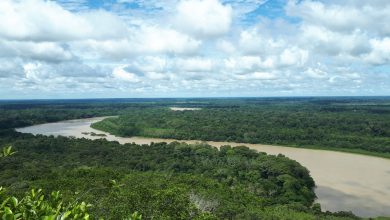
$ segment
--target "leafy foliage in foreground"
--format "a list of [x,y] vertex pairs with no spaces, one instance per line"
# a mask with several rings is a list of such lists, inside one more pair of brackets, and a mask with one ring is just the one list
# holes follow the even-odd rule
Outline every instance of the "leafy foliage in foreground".
[[5,157],[11,156],[12,155],[16,153],[16,152],[12,150],[12,146],[6,146],[8,147],[4,147],[2,150],[2,152],[0,152],[0,158]]
[[59,191],[53,192],[46,198],[41,189],[35,190],[33,189],[29,192],[19,201],[16,197],[10,196],[6,196],[2,187],[0,187],[0,217],[5,220],[24,219],[40,219],[51,220],[58,219],[62,220],[69,219],[78,219],[89,220],[89,215],[86,209],[90,206],[84,202],[78,202],[76,201],[68,204],[64,204],[62,197]]
[[316,209],[311,208],[315,196],[313,191],[314,183],[307,170],[296,162],[282,156],[270,156],[242,147],[233,148],[226,146],[220,151],[207,145],[201,144],[194,146],[181,143],[142,145],[129,144],[123,145],[103,140],[92,140],[24,135],[4,136],[0,139],[0,146],[11,143],[19,153],[0,161],[0,185],[6,186],[15,198],[21,198],[29,188],[43,188],[48,191],[62,190],[64,205],[78,198],[93,206],[89,208],[91,218],[124,219],[137,211],[146,219],[291,219],[289,215],[301,219],[352,219],[353,215],[346,213],[323,213]]

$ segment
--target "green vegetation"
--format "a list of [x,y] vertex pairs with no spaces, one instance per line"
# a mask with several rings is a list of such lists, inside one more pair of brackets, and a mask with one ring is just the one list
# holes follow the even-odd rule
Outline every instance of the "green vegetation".
[[256,143],[338,150],[362,153],[386,157],[390,157],[390,110],[390,106],[369,107],[360,105],[328,105],[278,103],[265,105],[244,105],[236,107],[228,106],[206,108],[196,111],[172,111],[167,108],[132,109],[116,118],[108,118],[92,125],[92,127],[101,130],[120,136],[139,136],[163,138],[172,138],[182,140],[226,141],[244,143]]
[[0,146],[12,144],[18,153],[0,160],[0,185],[5,186],[14,198],[22,198],[29,189],[42,188],[48,191],[61,190],[63,204],[68,204],[76,199],[92,205],[89,209],[89,214],[92,219],[99,217],[107,219],[124,219],[137,211],[146,219],[348,219],[356,219],[351,213],[322,213],[317,205],[312,206],[315,196],[313,191],[314,183],[307,170],[296,162],[282,156],[270,156],[242,147],[233,148],[226,146],[220,150],[204,144],[194,146],[176,142],[171,144],[157,143],[150,145],[120,144],[103,140],[72,139],[74,138],[36,136],[20,134],[12,135],[3,135],[0,140]]
[[82,132],[82,134],[87,135],[94,136],[105,137],[108,135],[102,134],[98,134],[94,132]]
[[[224,146],[219,150],[205,144],[190,145],[182,143],[154,143],[150,145],[121,144],[102,140],[94,140],[22,134],[15,132],[14,128],[41,123],[98,116],[119,115],[119,118],[109,118],[93,126],[121,136],[139,135],[153,137],[261,143],[343,150],[374,154],[385,157],[390,154],[389,134],[390,100],[386,98],[340,98],[330,100],[325,98],[265,99],[189,99],[115,100],[6,102],[0,103],[0,165],[0,185],[8,190],[0,190],[0,218],[5,219],[59,219],[67,214],[67,219],[130,219],[134,220],[145,219],[328,219],[359,219],[350,212],[322,212],[319,204],[314,204],[314,183],[306,168],[282,155],[272,156],[256,152],[245,147]],[[169,111],[170,106],[203,108],[198,111]],[[30,216],[34,212],[40,215]]]
[[16,153],[16,152],[12,150],[12,146],[6,146],[8,147],[3,147],[2,152],[0,152],[0,158],[3,157],[7,157],[12,155]]
[[19,201],[16,197],[10,196],[6,196],[2,187],[0,187],[0,215],[1,219],[7,220],[26,219],[41,219],[50,220],[59,219],[63,220],[68,219],[79,219],[88,220],[89,216],[87,209],[90,205],[83,202],[78,202],[76,201],[68,204],[64,204],[62,200],[61,195],[59,191],[53,192],[46,198],[44,193],[40,190],[35,190],[33,189],[29,192]]
[[[68,219],[80,219],[89,220],[89,215],[86,210],[90,205],[83,202],[73,201],[69,204],[65,205],[61,198],[62,196],[59,191],[52,192],[47,199],[40,188],[39,190],[32,189],[20,200],[13,196],[9,196],[5,195],[5,188],[0,186],[0,215],[1,219],[5,220],[28,219],[41,219],[50,220],[59,219],[63,220]],[[0,158],[8,157],[16,153],[16,152],[12,150],[12,146],[8,146],[3,148],[2,154],[0,154]]]

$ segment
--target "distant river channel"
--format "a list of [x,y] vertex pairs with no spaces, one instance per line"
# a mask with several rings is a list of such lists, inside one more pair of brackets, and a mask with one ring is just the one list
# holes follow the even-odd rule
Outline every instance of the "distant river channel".
[[[273,155],[282,154],[298,162],[308,168],[317,186],[315,192],[318,197],[317,202],[320,203],[323,210],[336,211],[351,211],[355,214],[362,217],[390,216],[390,160],[376,157],[347,153],[323,150],[317,150],[256,144],[206,141],[209,144],[216,147],[224,145],[229,145],[233,146],[244,145],[250,148]],[[79,138],[97,139],[101,138],[105,138],[110,141],[117,141],[122,144],[126,143],[149,144],[152,142],[172,142],[178,140],[140,137],[133,137],[129,138],[117,137],[108,133],[93,129],[90,125],[105,118],[106,117],[95,117],[95,118],[72,120],[37,125],[15,129],[19,132],[45,135],[64,136],[73,136]],[[202,141],[190,140],[180,140],[180,142],[185,142],[191,144]],[[107,136],[91,136],[91,132],[98,134],[103,134]]]

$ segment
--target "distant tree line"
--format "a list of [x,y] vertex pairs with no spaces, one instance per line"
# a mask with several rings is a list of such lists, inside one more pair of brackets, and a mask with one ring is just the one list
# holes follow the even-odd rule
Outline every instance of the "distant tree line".
[[124,113],[118,118],[108,118],[101,122],[94,123],[92,127],[121,136],[140,136],[164,138],[172,138],[182,140],[190,139],[250,143],[275,144],[294,146],[303,146],[327,148],[356,149],[382,153],[390,153],[390,115],[387,111],[390,106],[374,106],[369,108],[362,106],[339,105],[335,106],[331,105],[322,106],[305,104],[278,104],[276,105],[244,105],[237,108],[226,107],[222,108],[206,108],[196,111],[172,111],[166,108],[133,109]]

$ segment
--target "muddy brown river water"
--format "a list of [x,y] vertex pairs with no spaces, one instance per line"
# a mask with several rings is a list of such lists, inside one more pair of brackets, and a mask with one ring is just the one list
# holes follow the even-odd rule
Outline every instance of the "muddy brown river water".
[[[292,159],[297,161],[310,170],[311,175],[317,184],[316,193],[318,197],[317,202],[319,202],[324,210],[335,211],[351,211],[355,214],[363,217],[390,216],[390,160],[376,157],[340,152],[297,148],[256,144],[251,144],[224,142],[218,142],[208,141],[207,143],[216,147],[227,144],[233,146],[244,145],[256,150],[270,154],[283,154]],[[117,137],[101,131],[95,130],[89,126],[93,123],[101,120],[105,117],[96,117],[87,119],[73,120],[37,125],[15,129],[20,132],[47,135],[58,135],[92,139],[105,138],[110,141],[117,141],[120,143],[150,144],[152,142],[167,142],[178,141],[173,139],[165,139],[138,137],[125,138],[121,137]],[[105,137],[95,136],[86,133],[94,132],[97,134],[105,134]],[[192,143],[201,142],[194,140],[179,141],[181,142]]]

